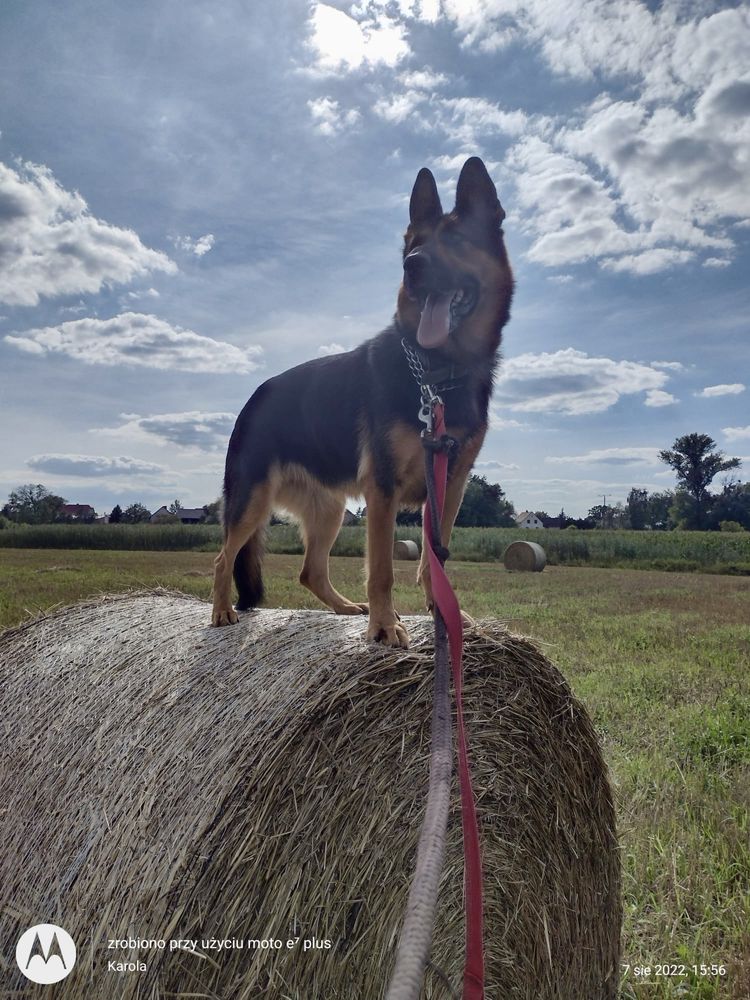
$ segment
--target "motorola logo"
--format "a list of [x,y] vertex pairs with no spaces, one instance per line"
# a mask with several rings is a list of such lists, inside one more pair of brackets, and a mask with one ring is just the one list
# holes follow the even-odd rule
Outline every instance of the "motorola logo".
[[57,925],[44,923],[32,926],[21,935],[16,948],[16,962],[23,975],[34,983],[47,985],[61,981],[71,972],[76,960],[76,946],[69,933]]

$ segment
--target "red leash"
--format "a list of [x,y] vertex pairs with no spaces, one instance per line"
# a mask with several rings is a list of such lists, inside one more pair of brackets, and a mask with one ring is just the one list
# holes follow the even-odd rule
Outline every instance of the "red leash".
[[[464,885],[466,918],[465,933],[465,958],[463,988],[463,1000],[484,1000],[484,990],[482,872],[477,819],[470,773],[462,704],[462,673],[463,625],[458,602],[440,560],[433,547],[433,526],[429,502],[424,507],[424,539],[427,546],[434,602],[445,623],[448,634],[456,700],[458,761],[460,786],[464,851]],[[444,506],[448,466],[448,451],[444,449],[434,452],[433,463],[437,508],[441,517]],[[433,405],[433,440],[438,441],[446,434],[443,404],[435,401]]]

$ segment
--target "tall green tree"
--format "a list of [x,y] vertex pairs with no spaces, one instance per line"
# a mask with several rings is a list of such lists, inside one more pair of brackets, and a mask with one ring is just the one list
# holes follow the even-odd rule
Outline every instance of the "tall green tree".
[[676,504],[679,522],[684,528],[701,530],[707,526],[709,508],[711,500],[708,488],[717,474],[738,467],[741,459],[726,457],[723,452],[716,450],[716,442],[707,434],[691,433],[676,439],[671,449],[662,450],[659,454],[659,459],[675,471],[678,482],[678,493],[683,493]]
[[205,516],[205,524],[219,524],[221,519],[221,510],[222,502],[221,498],[219,498],[211,503],[203,505],[203,509]]
[[646,508],[646,526],[654,530],[671,530],[675,527],[670,514],[676,496],[670,491],[649,493]]
[[512,502],[508,501],[502,488],[497,484],[489,483],[484,476],[471,475],[468,481],[462,504],[455,522],[457,526],[469,527],[478,526],[485,527],[514,526]]
[[603,505],[595,505],[588,510],[587,519],[592,521],[598,528],[608,528],[612,527],[611,518],[612,507]]
[[648,490],[632,487],[629,493],[626,502],[627,519],[630,528],[634,530],[642,530],[646,527],[647,519]]
[[3,513],[11,520],[21,523],[35,524],[50,523],[54,521],[59,517],[62,506],[67,502],[63,497],[53,494],[41,484],[26,484],[11,492],[7,503],[3,509]]
[[143,505],[139,503],[135,503],[128,506],[122,513],[122,522],[127,523],[143,523],[149,521],[151,515],[148,509]]
[[722,522],[728,521],[737,523],[747,530],[750,530],[750,483],[731,482],[724,485],[722,492],[714,497],[711,509],[709,527],[719,529]]

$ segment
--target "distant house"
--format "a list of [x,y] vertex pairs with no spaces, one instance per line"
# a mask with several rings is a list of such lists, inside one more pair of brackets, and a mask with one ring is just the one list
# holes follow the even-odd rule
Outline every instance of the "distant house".
[[195,524],[202,523],[206,518],[206,514],[202,507],[200,508],[184,508],[178,511],[178,516],[183,524]]
[[342,524],[345,526],[351,526],[359,524],[359,519],[356,514],[352,513],[350,510],[346,509],[343,518]]
[[74,521],[91,521],[97,516],[94,508],[87,504],[63,504],[60,509],[60,515]]
[[519,528],[525,528],[540,529],[544,528],[544,524],[542,522],[533,512],[523,511],[515,517],[516,526]]
[[[205,511],[201,508],[181,508],[176,515],[182,524],[195,524],[202,523],[206,518]],[[172,512],[166,506],[162,506],[152,514],[150,518],[150,523],[157,523],[160,521],[173,516]]]

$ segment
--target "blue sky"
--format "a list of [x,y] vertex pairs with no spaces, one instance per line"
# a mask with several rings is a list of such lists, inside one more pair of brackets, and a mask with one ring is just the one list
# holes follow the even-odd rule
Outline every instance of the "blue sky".
[[394,311],[410,190],[419,167],[431,167],[448,208],[463,160],[482,155],[499,189],[517,288],[492,409],[493,423],[476,470],[502,485],[517,508],[582,515],[595,503],[624,500],[631,485],[661,491],[675,482],[656,454],[685,432],[708,432],[725,452],[750,463],[750,291],[750,9],[737,4],[581,0],[568,6],[540,0],[410,0],[387,3],[237,2],[69,0],[64,4],[9,0],[0,7],[0,388],[4,426],[0,455],[0,497],[25,482],[41,482],[73,503],[92,503],[100,513],[138,500],[153,509],[178,497],[188,507],[219,496],[226,443],[236,414],[260,381],[302,360],[354,346],[387,325]]

